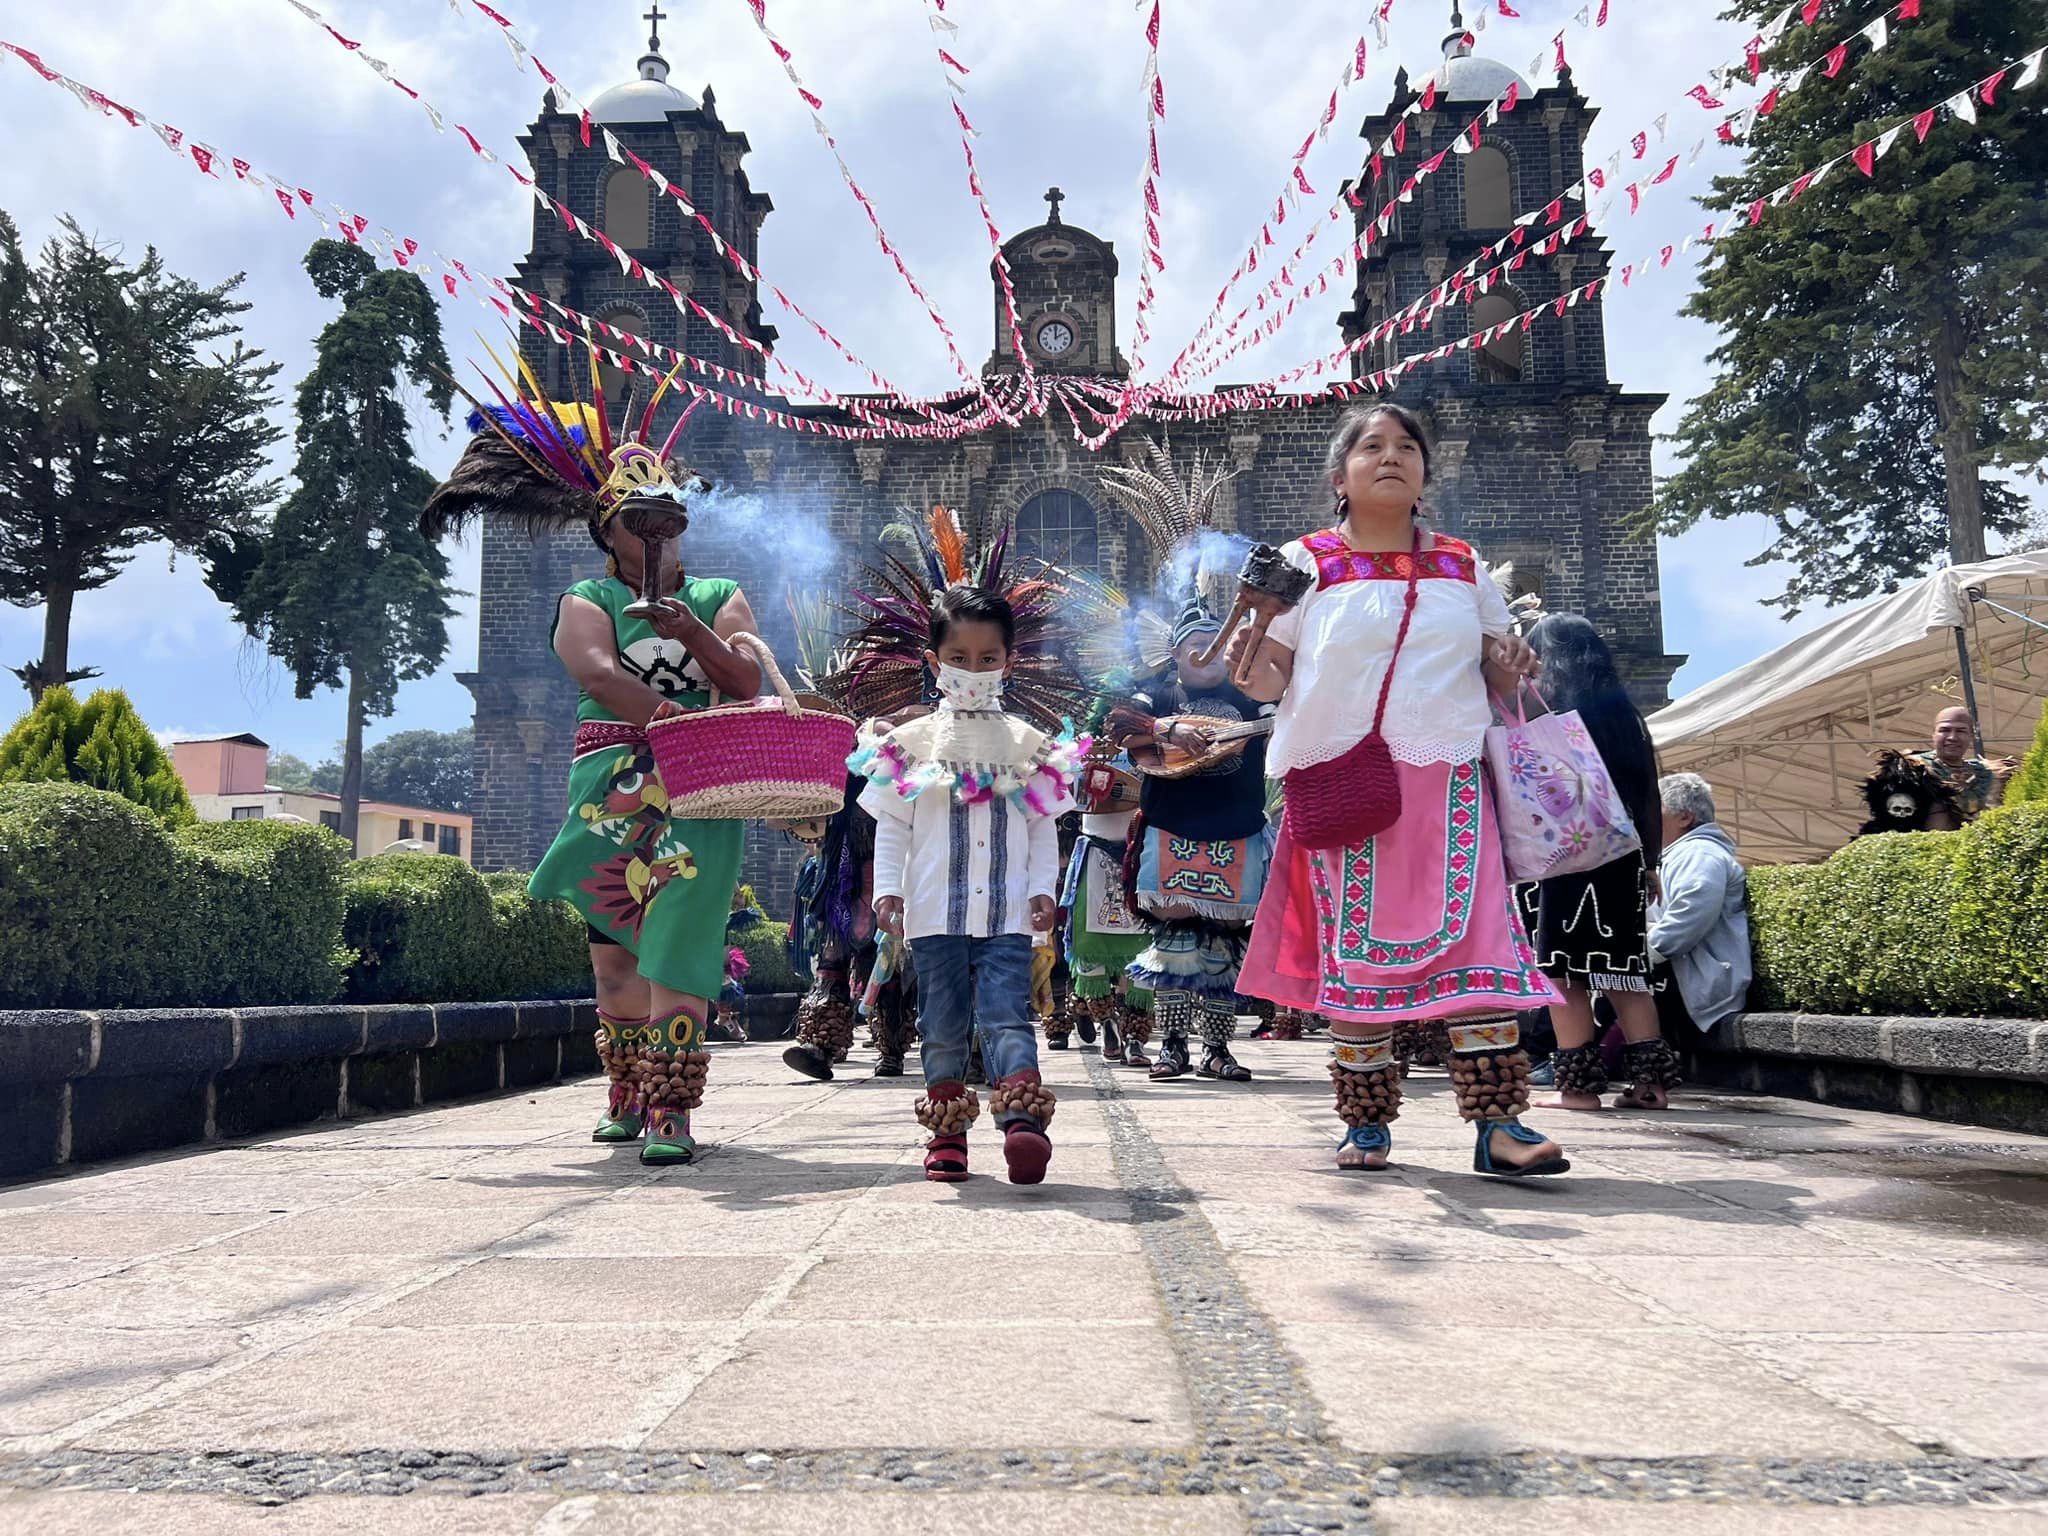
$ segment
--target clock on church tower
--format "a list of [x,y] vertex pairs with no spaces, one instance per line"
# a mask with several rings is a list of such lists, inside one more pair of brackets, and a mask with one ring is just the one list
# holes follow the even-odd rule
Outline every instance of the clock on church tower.
[[[1045,194],[1049,212],[1045,222],[1014,236],[1003,245],[1015,293],[1017,328],[1032,366],[1039,372],[1121,376],[1129,370],[1115,346],[1115,288],[1118,264],[1112,245],[1084,229],[1064,223],[1060,209],[1065,195],[1055,186]],[[1001,284],[992,267],[994,348],[983,372],[990,376],[1021,372],[1006,314]]]

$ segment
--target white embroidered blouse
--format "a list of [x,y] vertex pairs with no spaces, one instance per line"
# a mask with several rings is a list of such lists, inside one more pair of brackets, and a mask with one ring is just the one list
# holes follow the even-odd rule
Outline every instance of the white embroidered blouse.
[[1267,637],[1295,653],[1291,682],[1281,701],[1267,760],[1272,776],[1330,761],[1352,748],[1368,734],[1402,617],[1411,558],[1419,558],[1414,616],[1394,672],[1381,731],[1394,758],[1410,764],[1463,763],[1479,759],[1492,712],[1481,668],[1483,637],[1503,637],[1513,630],[1506,598],[1467,544],[1440,534],[1419,555],[1354,551],[1336,530],[1325,530],[1284,546],[1283,555],[1317,581],[1297,607],[1273,620]]

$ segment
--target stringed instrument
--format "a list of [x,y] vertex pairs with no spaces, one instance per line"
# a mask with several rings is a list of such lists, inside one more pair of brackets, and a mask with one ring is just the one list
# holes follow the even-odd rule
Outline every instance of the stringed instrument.
[[[1132,738],[1125,749],[1133,767],[1141,775],[1172,779],[1187,778],[1240,756],[1250,741],[1271,734],[1275,721],[1273,715],[1246,721],[1190,713],[1156,718],[1127,707],[1117,707],[1109,715],[1108,726],[1118,739]],[[1177,724],[1201,730],[1210,744],[1199,753],[1165,739],[1166,733]]]

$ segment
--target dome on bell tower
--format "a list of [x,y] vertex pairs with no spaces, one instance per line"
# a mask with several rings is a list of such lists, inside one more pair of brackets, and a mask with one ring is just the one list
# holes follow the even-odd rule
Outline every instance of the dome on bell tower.
[[1443,39],[1444,66],[1436,74],[1443,99],[1458,101],[1493,101],[1502,96],[1511,84],[1518,85],[1525,96],[1531,86],[1513,69],[1497,61],[1474,54],[1472,34],[1466,30],[1459,3],[1454,0],[1451,18],[1451,29]]
[[697,110],[699,102],[668,82],[669,66],[659,47],[658,22],[666,17],[655,4],[646,15],[651,25],[647,51],[638,61],[638,78],[603,91],[588,107],[593,122],[613,124],[661,122],[672,112]]

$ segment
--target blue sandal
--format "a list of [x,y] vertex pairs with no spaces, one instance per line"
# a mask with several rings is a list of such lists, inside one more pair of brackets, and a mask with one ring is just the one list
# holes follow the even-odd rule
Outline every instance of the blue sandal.
[[[1357,1149],[1361,1154],[1390,1153],[1392,1144],[1391,1131],[1383,1124],[1363,1125],[1350,1128],[1340,1142],[1340,1154],[1347,1149]],[[1338,1166],[1341,1171],[1364,1172],[1388,1171],[1391,1163],[1366,1163],[1355,1165],[1339,1162]]]
[[1559,1174],[1569,1171],[1570,1162],[1560,1154],[1524,1165],[1496,1164],[1491,1151],[1490,1136],[1496,1130],[1505,1131],[1515,1142],[1532,1146],[1543,1144],[1549,1139],[1541,1133],[1522,1124],[1517,1117],[1500,1120],[1483,1120],[1479,1122],[1473,1164],[1476,1173],[1509,1178],[1520,1178]]

